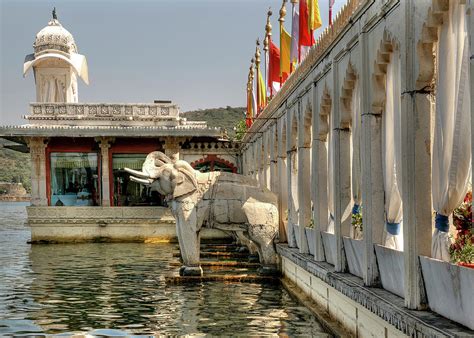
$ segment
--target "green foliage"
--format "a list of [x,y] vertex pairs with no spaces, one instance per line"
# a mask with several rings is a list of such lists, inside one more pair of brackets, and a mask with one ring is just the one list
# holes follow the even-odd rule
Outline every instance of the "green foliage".
[[470,190],[466,195],[463,202],[453,211],[453,222],[457,232],[454,241],[450,246],[449,251],[452,263],[474,263],[474,229],[472,221],[472,193]]
[[363,231],[363,222],[362,211],[362,207],[360,207],[360,212],[355,214],[352,214],[352,218],[351,223],[355,230],[358,230],[361,234]]
[[238,121],[236,125],[235,126],[235,140],[240,141],[242,140],[247,130],[246,122],[245,119],[241,119],[243,120]]
[[185,112],[180,115],[190,121],[206,121],[209,127],[214,127],[225,128],[230,138],[236,137],[236,132],[234,128],[245,116],[246,107],[234,107],[226,106],[228,107],[205,109]]
[[474,235],[474,234],[462,235],[458,236],[455,241],[450,247],[450,255],[452,263],[474,263],[474,244],[472,239]]
[[0,148],[0,182],[15,183],[22,183],[25,189],[29,192],[31,191],[31,174],[30,155],[28,154],[18,152],[8,149]]

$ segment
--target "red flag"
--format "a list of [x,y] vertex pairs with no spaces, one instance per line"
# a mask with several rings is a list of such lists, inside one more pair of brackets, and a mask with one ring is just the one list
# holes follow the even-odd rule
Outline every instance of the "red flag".
[[[268,85],[272,90],[273,88],[273,82],[280,83],[280,51],[278,47],[270,40],[269,49],[269,64],[268,81]],[[287,75],[286,72],[283,76]],[[286,80],[285,78],[282,80]]]
[[300,0],[299,5],[299,46],[312,46],[313,44],[314,38],[312,38],[312,32],[309,28],[309,11],[308,7],[307,0]]

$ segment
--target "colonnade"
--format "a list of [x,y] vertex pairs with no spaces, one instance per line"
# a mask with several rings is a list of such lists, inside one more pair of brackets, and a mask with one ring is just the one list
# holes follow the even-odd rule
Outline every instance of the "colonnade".
[[[345,27],[334,31],[324,50],[313,50],[297,71],[261,114],[262,119],[257,118],[243,141],[243,172],[279,195],[280,239],[304,254],[310,254],[315,261],[326,261],[333,264],[336,272],[351,271],[352,250],[348,252],[348,246],[361,248],[357,258],[361,267],[360,276],[367,286],[380,285],[380,271],[377,267],[376,249],[387,247],[390,239],[403,267],[403,281],[399,295],[404,297],[406,307],[413,309],[424,308],[426,301],[424,294],[419,256],[432,257],[431,246],[434,227],[432,196],[432,168],[437,165],[432,156],[437,115],[436,100],[447,84],[435,76],[436,62],[439,52],[436,47],[445,26],[450,24],[459,5],[459,14],[468,17],[470,2],[463,4],[435,0],[431,1],[390,1],[384,6],[379,2],[360,2],[359,8],[351,13]],[[357,212],[362,204],[363,237],[359,239],[351,222],[351,215]],[[470,147],[464,156],[472,157]],[[468,91],[459,95],[471,96]],[[470,77],[471,92],[474,86]],[[470,127],[473,119],[466,122]],[[314,235],[308,236],[309,228]]]

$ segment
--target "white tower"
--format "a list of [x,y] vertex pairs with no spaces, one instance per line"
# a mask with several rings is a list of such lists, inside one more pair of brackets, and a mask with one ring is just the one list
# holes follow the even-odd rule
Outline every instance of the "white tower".
[[57,19],[55,9],[53,11],[53,19],[36,35],[36,39],[34,45],[34,54],[30,54],[25,57],[23,75],[25,76],[29,69],[33,68],[36,86],[36,102],[70,102],[74,103],[78,102],[78,94],[77,77],[82,78],[85,83],[88,84],[88,71],[87,62],[85,56],[77,53],[77,47],[74,41],[72,34],[64,28]]

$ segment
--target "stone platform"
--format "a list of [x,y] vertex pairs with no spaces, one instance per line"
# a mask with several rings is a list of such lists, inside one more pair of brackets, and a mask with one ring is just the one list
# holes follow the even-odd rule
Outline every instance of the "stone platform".
[[464,327],[433,312],[410,310],[404,307],[404,300],[400,297],[381,288],[364,286],[362,279],[349,273],[343,273],[335,272],[334,266],[325,262],[317,262],[308,254],[301,254],[298,249],[290,248],[285,244],[277,244],[277,251],[282,259],[282,269],[283,275],[295,284],[304,294],[326,310],[328,314],[351,332],[359,336],[388,337],[410,336],[415,337],[463,337],[474,336],[474,331]]

